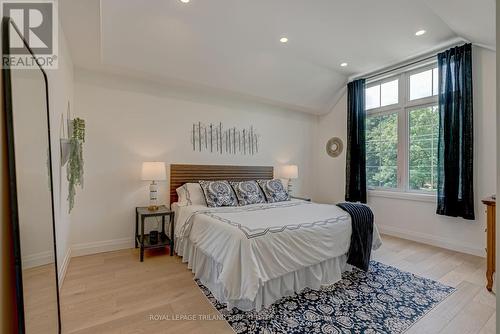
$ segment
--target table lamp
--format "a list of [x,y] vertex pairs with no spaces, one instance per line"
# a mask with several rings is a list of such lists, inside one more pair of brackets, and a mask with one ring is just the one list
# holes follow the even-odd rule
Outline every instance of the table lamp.
[[150,204],[148,208],[150,211],[154,211],[158,210],[158,186],[156,181],[166,181],[166,170],[164,162],[143,162],[142,167],[141,179],[145,181],[152,181],[150,185]]
[[288,192],[291,196],[292,190],[292,179],[297,179],[298,177],[298,166],[296,165],[286,165],[282,167],[281,176],[283,178],[288,180],[287,189]]

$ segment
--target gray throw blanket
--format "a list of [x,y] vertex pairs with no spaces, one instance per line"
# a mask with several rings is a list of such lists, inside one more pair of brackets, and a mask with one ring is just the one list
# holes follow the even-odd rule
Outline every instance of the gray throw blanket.
[[365,271],[368,271],[372,247],[374,216],[372,210],[366,205],[359,203],[346,203],[337,204],[339,207],[350,214],[352,222],[352,232],[350,246],[348,253],[347,263]]

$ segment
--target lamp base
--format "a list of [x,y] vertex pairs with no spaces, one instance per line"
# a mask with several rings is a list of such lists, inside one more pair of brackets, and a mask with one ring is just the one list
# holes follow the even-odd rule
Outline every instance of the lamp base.
[[292,179],[288,179],[287,187],[287,191],[290,196],[292,196]]
[[152,181],[151,185],[150,183],[150,205],[148,206],[148,210],[151,211],[157,211],[159,207],[158,207],[157,203],[158,203],[157,199],[158,187],[155,181]]

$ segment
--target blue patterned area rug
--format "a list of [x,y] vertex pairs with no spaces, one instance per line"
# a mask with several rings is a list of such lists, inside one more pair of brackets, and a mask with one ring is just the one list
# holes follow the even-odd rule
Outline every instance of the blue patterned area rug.
[[455,291],[455,289],[432,280],[420,277],[371,260],[370,269],[367,273],[357,269],[343,274],[342,280],[337,283],[318,290],[305,289],[300,293],[289,297],[285,297],[260,312],[251,311],[246,312],[235,309],[229,311],[213,297],[209,290],[197,280],[197,284],[212,304],[224,317],[236,333],[314,333],[337,334],[360,333],[403,333],[428,312]]

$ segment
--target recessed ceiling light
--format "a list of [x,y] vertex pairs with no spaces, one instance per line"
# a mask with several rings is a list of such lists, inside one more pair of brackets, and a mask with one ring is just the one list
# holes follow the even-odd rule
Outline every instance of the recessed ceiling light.
[[345,67],[348,66],[348,63],[344,62],[340,64],[341,67]]
[[179,0],[183,3],[188,3],[191,1],[189,0]]
[[426,32],[426,30],[420,30],[416,32],[415,35],[417,36],[421,36],[425,34]]
[[281,43],[287,43],[288,42],[288,38],[286,37],[281,37],[280,40]]

